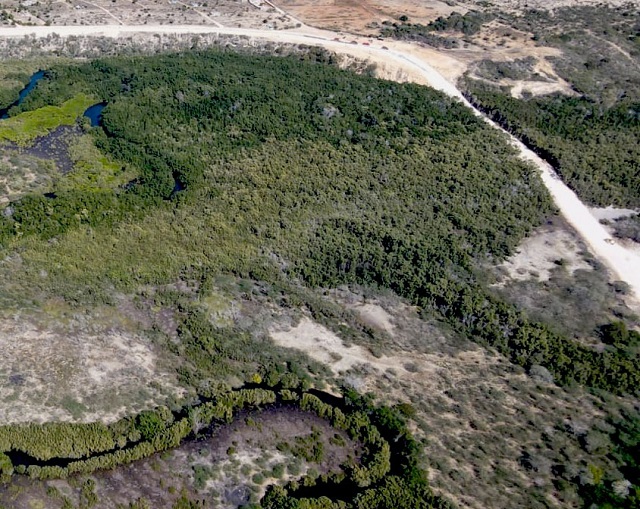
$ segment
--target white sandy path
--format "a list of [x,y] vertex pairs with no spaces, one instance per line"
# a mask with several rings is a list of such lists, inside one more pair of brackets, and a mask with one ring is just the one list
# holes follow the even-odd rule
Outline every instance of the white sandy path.
[[[472,107],[457,88],[426,62],[411,52],[406,44],[384,41],[389,50],[382,49],[381,44],[367,41],[371,46],[356,45],[334,40],[339,35],[333,32],[306,27],[296,30],[276,31],[204,26],[172,26],[166,25],[104,26],[64,26],[6,27],[0,28],[0,37],[21,37],[27,35],[42,37],[55,33],[64,36],[78,35],[118,37],[135,33],[156,33],[179,34],[216,33],[243,36],[283,43],[306,44],[315,44],[336,52],[370,60],[382,65],[386,70],[385,77],[389,77],[393,69],[402,70],[404,79],[429,85],[461,101],[492,125],[507,133]],[[509,134],[514,145],[519,151],[522,158],[532,163],[541,170],[542,179],[563,216],[575,229],[592,251],[613,273],[617,278],[628,283],[636,297],[640,299],[640,256],[617,243],[574,193],[561,180],[551,166]],[[367,40],[350,36],[349,40]]]

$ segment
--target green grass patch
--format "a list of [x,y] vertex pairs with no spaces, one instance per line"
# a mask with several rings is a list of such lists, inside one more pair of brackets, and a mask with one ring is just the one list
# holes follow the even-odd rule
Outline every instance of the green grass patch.
[[95,145],[93,136],[86,134],[71,142],[69,149],[70,156],[74,163],[73,171],[58,180],[55,186],[56,190],[68,190],[73,189],[87,191],[98,189],[115,188],[127,183],[136,177],[136,171],[115,161],[110,157],[102,153]]
[[87,108],[96,102],[94,98],[81,93],[66,101],[59,106],[47,106],[31,111],[25,112],[0,122],[0,140],[12,142],[24,146],[36,138],[47,134],[56,128],[63,125],[73,125],[77,118],[81,116]]

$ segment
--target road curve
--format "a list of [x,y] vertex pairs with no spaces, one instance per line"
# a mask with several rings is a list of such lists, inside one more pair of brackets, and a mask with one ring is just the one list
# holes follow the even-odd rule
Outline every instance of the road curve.
[[209,34],[214,33],[243,36],[287,44],[311,44],[321,46],[335,52],[368,59],[376,63],[389,64],[406,71],[408,78],[426,83],[465,104],[486,121],[507,134],[523,159],[533,164],[540,169],[542,179],[563,217],[577,232],[593,253],[618,279],[627,283],[635,295],[636,299],[640,299],[640,256],[616,242],[571,189],[564,184],[552,167],[533,152],[471,105],[457,88],[426,62],[412,54],[402,52],[394,43],[384,42],[391,49],[383,49],[379,44],[364,46],[336,40],[337,33],[303,26],[299,29],[281,31],[192,25],[99,25],[95,26],[56,26],[0,27],[0,37],[22,37],[28,35],[43,37],[53,34],[64,36],[103,36],[115,38],[136,33],[196,34]]

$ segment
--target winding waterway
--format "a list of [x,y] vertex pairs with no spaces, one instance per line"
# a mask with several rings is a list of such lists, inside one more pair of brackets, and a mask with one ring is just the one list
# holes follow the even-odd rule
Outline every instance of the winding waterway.
[[[32,75],[28,83],[19,93],[18,99],[5,108],[0,109],[0,120],[4,120],[10,118],[9,111],[13,108],[20,105],[35,88],[38,82],[42,80],[45,76],[45,70],[40,70]],[[100,102],[91,106],[84,111],[83,116],[89,119],[91,126],[94,127],[100,126],[102,121],[102,113],[107,104],[106,102]]]
[[39,70],[31,76],[29,83],[20,91],[18,99],[5,108],[0,109],[0,119],[6,119],[10,117],[8,113],[10,109],[21,104],[24,100],[35,87],[40,80],[44,78],[45,74],[45,71]]

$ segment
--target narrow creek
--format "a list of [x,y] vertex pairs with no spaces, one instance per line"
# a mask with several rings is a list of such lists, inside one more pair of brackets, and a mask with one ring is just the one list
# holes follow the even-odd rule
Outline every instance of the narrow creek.
[[5,119],[9,118],[9,110],[14,107],[20,105],[33,89],[36,87],[37,83],[45,77],[45,71],[39,70],[31,76],[29,83],[20,91],[18,99],[5,108],[0,109],[0,119]]
[[[31,465],[41,467],[52,466],[65,468],[75,462],[103,456],[118,451],[126,451],[137,446],[143,439],[127,443],[125,446],[111,449],[80,457],[58,457],[45,460],[39,459],[19,450],[12,450],[4,452],[11,460],[14,467],[21,466],[27,467]],[[210,436],[218,430],[230,424],[224,420],[214,420],[210,425],[196,433],[192,433],[183,440],[181,446],[192,441],[197,441]],[[306,392],[317,397],[323,402],[339,408],[344,408],[344,399],[317,389],[311,389]],[[260,407],[260,411],[283,409],[284,411],[298,409],[294,405],[282,399],[281,395],[276,391],[276,402]],[[175,422],[188,416],[189,411],[214,400],[209,398],[200,397],[198,403],[172,412]],[[255,389],[274,390],[265,384],[251,384],[244,384],[243,389]],[[301,397],[303,393],[299,392],[297,396]],[[246,411],[240,409],[239,414]]]
[[[125,507],[137,499],[144,498],[153,508],[170,509],[181,494],[186,493],[191,498],[206,502],[202,507],[215,507],[219,509],[232,509],[259,500],[268,485],[303,476],[313,469],[319,474],[339,471],[350,458],[358,458],[363,452],[359,444],[351,439],[346,432],[334,429],[328,421],[290,404],[275,404],[257,408],[240,410],[234,417],[232,422],[200,430],[197,436],[185,441],[178,447],[108,470],[97,471],[89,476],[79,475],[69,479],[38,480],[23,476],[14,476],[11,485],[0,485],[0,507],[14,507],[18,509],[32,509],[36,507],[61,508],[58,490],[79,506],[83,480],[89,477],[94,480],[98,507],[109,509]],[[300,450],[296,452],[283,445],[322,443],[322,458],[308,461]],[[338,495],[349,495],[346,484],[328,487]]]
[[[40,81],[45,78],[46,74],[45,70],[40,70],[32,75],[28,83],[19,93],[18,99],[6,107],[0,109],[0,120],[10,119],[9,112],[14,107],[21,105],[28,96],[35,88]],[[102,114],[103,110],[107,105],[105,101],[94,104],[84,111],[83,116],[89,119],[92,127],[100,126],[102,122]]]

